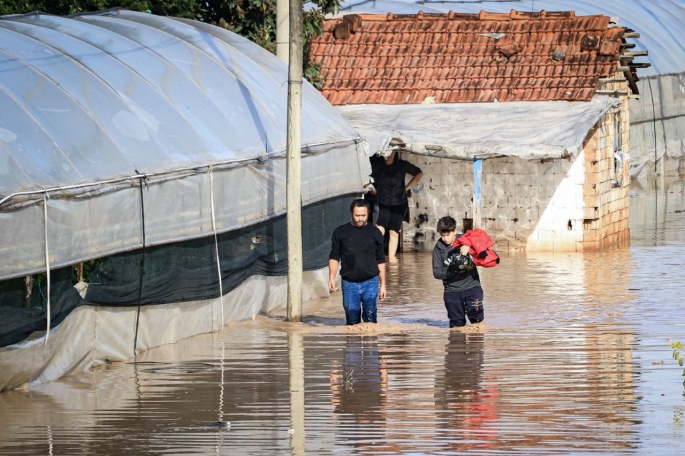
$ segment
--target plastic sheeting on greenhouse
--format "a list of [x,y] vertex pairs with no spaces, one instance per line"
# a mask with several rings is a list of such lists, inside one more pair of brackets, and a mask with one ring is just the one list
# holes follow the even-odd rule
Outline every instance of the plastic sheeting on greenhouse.
[[[49,283],[35,275],[31,294],[27,297],[25,277],[0,281],[0,364],[2,364],[2,347],[23,341],[34,333],[46,330],[48,310],[52,326],[60,324],[76,309],[84,305],[100,307],[136,307],[157,306],[185,302],[210,300],[232,292],[250,277],[286,276],[288,271],[286,215],[282,215],[247,227],[201,238],[175,242],[123,252],[88,262],[89,270],[87,281],[74,285],[74,267],[52,268]],[[305,271],[327,271],[331,234],[336,227],[349,221],[349,202],[356,196],[347,194],[305,206],[302,210],[302,266]],[[327,280],[320,284],[327,290]],[[51,297],[51,305],[47,301],[47,296]]]
[[339,15],[358,13],[384,14],[391,12],[398,14],[415,14],[419,11],[426,13],[446,13],[450,10],[461,13],[477,13],[482,10],[489,12],[509,13],[512,9],[520,11],[574,11],[578,15],[591,15],[600,14],[618,18],[621,26],[631,28],[640,33],[640,38],[635,41],[637,49],[650,51],[648,59],[653,67],[639,70],[640,77],[658,74],[679,73],[685,71],[685,41],[682,34],[685,29],[685,0],[624,0],[604,1],[582,0],[470,0],[452,1],[430,0],[349,0],[342,5]]
[[[259,46],[224,29],[199,22],[112,9],[105,13],[61,17],[37,14],[0,17],[0,255],[0,279],[21,276],[141,247],[198,238],[255,224],[285,212],[287,66]],[[309,83],[303,86],[302,127],[302,203],[306,205],[359,190],[369,164],[359,136]]]
[[446,13],[451,10],[462,13],[477,13],[481,11],[506,13],[512,10],[525,11],[574,11],[578,15],[600,14],[617,18],[619,25],[637,31],[641,37],[630,42],[635,44],[635,50],[648,50],[648,56],[636,58],[640,62],[649,62],[652,66],[638,69],[639,80],[637,84],[641,98],[631,100],[630,140],[631,144],[631,176],[642,177],[653,170],[654,160],[670,159],[670,164],[661,171],[673,174],[682,173],[685,163],[685,0],[622,0],[604,1],[582,0],[348,0],[341,9],[339,15],[358,13],[383,14],[390,12],[397,14],[415,14],[419,11],[426,13]]
[[[227,323],[251,319],[260,312],[267,313],[282,306],[287,298],[287,280],[285,276],[275,277],[251,276],[221,299],[217,298],[172,303],[161,306],[143,306],[138,310],[133,307],[83,306],[77,308],[61,324],[50,331],[50,343],[46,344],[45,333],[0,350],[0,392],[26,386],[32,386],[55,380],[69,373],[81,371],[103,364],[131,359],[138,353],[163,344],[174,343],[182,339],[199,334],[219,330]],[[328,274],[327,269],[303,272],[303,298],[307,300],[321,297],[327,292]],[[138,341],[136,352],[133,343],[134,339]],[[136,332],[136,320],[140,323]]]
[[548,101],[528,102],[403,105],[350,105],[338,107],[344,118],[365,136],[371,152],[386,153],[393,138],[400,139],[411,152],[427,155],[470,160],[506,156],[515,156],[525,159],[557,158],[574,155],[581,149],[588,132],[608,110],[621,104],[619,99],[596,95],[590,102]]

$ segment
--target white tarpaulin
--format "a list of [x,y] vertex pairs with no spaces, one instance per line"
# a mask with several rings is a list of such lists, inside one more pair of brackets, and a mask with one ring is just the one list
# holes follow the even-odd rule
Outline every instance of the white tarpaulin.
[[[157,306],[144,306],[140,309],[138,338],[135,334],[136,307],[82,306],[75,310],[60,326],[51,329],[50,344],[45,345],[45,334],[36,333],[33,338],[9,347],[0,347],[0,391],[15,389],[25,384],[32,385],[53,381],[71,372],[83,371],[106,362],[123,361],[134,357],[133,341],[138,340],[138,353],[163,344],[168,344],[195,335],[219,330],[228,323],[252,319],[260,312],[269,312],[283,307],[287,297],[287,277],[252,276],[222,298],[174,303]],[[303,300],[308,300],[328,296],[328,269],[324,268],[314,271],[305,271],[303,278]]]
[[[148,246],[207,236],[258,223],[285,212],[285,165],[287,98],[287,65],[257,45],[222,28],[198,22],[119,10],[105,13],[61,17],[39,14],[0,17],[0,270],[0,279],[31,274],[52,267],[68,265],[142,247],[143,235]],[[305,205],[360,190],[368,165],[360,138],[314,87],[304,82],[302,90],[302,201]]]
[[337,108],[344,118],[366,138],[370,153],[385,153],[392,138],[397,138],[406,144],[405,148],[415,153],[457,159],[473,160],[501,156],[516,156],[527,159],[557,158],[575,154],[581,147],[589,131],[609,109],[622,103],[619,99],[605,96],[596,96],[588,102],[549,101],[527,102],[440,104],[410,105],[350,105]]

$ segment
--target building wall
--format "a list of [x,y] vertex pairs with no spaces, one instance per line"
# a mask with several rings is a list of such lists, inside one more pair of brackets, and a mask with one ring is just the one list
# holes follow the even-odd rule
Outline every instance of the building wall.
[[483,228],[492,236],[500,251],[572,251],[593,250],[629,243],[628,208],[629,164],[627,157],[618,165],[614,158],[615,150],[629,151],[627,102],[623,107],[608,113],[589,134],[582,152],[575,158],[549,160],[528,160],[512,157],[483,160],[482,167],[480,214],[474,215],[474,163],[403,153],[402,158],[413,163],[422,169],[424,177],[417,187],[413,189],[410,201],[410,223],[404,225],[403,248],[424,251],[431,250],[438,238],[435,228],[440,217],[449,215],[457,219],[459,230],[463,229],[463,219],[474,219],[474,226]]
[[[514,157],[485,160],[482,165],[480,226],[492,236],[500,250],[555,250],[553,241],[563,241],[569,244],[582,240],[583,207],[582,190],[583,173],[582,160],[569,160],[529,161]],[[424,178],[410,197],[410,223],[404,225],[404,249],[431,250],[438,238],[435,228],[440,217],[449,215],[457,219],[459,230],[463,230],[463,219],[474,219],[473,189],[474,185],[473,162],[461,161],[405,154],[403,158],[419,166],[424,173]],[[574,219],[571,230],[566,226],[570,217]]]
[[460,226],[464,216],[472,217],[471,201],[473,193],[473,164],[469,162],[428,157],[404,152],[401,158],[413,163],[423,170],[424,176],[420,183],[412,190],[412,194],[409,200],[410,222],[403,225],[403,248],[424,251],[431,250],[439,237],[436,233],[437,220],[446,214],[455,218]]
[[584,146],[586,175],[583,198],[585,205],[584,238],[578,250],[594,250],[617,246],[628,246],[630,238],[629,223],[630,145],[629,120],[627,99],[623,101],[625,105],[610,112],[603,117],[596,128],[590,132]]

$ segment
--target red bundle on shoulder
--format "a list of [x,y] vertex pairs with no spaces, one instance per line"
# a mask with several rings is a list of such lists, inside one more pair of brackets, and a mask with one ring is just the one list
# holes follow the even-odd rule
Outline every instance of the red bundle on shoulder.
[[500,259],[496,252],[490,249],[495,243],[487,233],[481,229],[477,228],[468,231],[454,241],[452,246],[456,248],[467,244],[470,248],[469,252],[477,266],[488,267],[493,267],[500,263]]

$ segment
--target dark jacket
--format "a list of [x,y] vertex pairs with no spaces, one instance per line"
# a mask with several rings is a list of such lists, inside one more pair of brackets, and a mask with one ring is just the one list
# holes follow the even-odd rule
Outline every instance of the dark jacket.
[[459,292],[467,290],[477,286],[481,286],[477,269],[476,267],[466,272],[456,272],[448,268],[444,262],[455,249],[450,245],[445,244],[441,239],[436,242],[433,252],[433,274],[435,278],[443,281],[444,288],[445,292]]

